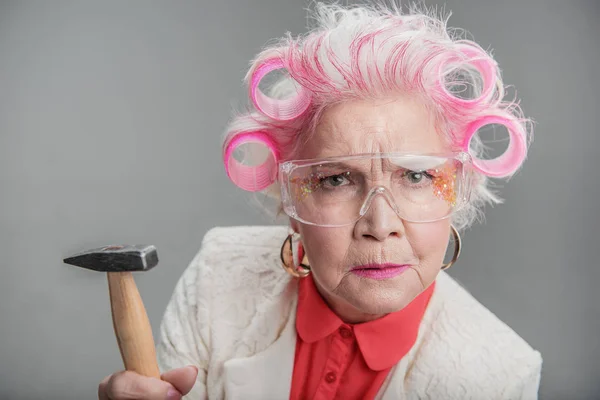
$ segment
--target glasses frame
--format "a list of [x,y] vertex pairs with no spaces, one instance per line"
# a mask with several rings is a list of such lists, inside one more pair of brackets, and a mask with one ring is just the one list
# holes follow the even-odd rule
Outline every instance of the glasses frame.
[[[465,187],[461,193],[460,205],[454,209],[446,216],[425,221],[414,221],[401,217],[395,212],[399,219],[407,222],[418,223],[430,223],[449,218],[468,204],[470,200],[474,184],[474,169],[472,157],[464,151],[458,152],[426,153],[399,152],[381,153],[363,153],[354,155],[307,159],[290,160],[278,163],[278,179],[280,183],[281,197],[284,212],[290,217],[304,224],[323,227],[341,227],[354,224],[365,215],[360,215],[353,221],[343,224],[319,224],[302,219],[298,215],[290,195],[290,183],[288,178],[294,170],[300,167],[308,167],[336,162],[349,161],[361,159],[375,159],[399,157],[436,157],[459,161],[463,164],[461,181]],[[374,186],[374,188],[382,188],[377,192],[381,193],[385,190],[389,191],[389,188],[382,186]]]

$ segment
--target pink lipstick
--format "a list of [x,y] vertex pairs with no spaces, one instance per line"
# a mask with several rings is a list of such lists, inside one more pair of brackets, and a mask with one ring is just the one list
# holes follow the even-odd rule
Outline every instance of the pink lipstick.
[[392,278],[399,275],[408,269],[411,266],[407,264],[402,265],[396,264],[387,263],[385,264],[372,264],[357,266],[352,268],[351,272],[361,277],[379,280],[387,279]]

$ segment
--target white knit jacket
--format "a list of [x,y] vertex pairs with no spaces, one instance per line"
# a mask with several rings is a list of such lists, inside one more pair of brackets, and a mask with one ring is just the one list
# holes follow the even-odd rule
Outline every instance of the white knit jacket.
[[[230,399],[261,400],[289,398],[296,342],[295,315],[297,296],[297,282],[282,270],[279,257],[281,245],[288,232],[286,227],[255,226],[243,227],[214,228],[206,234],[199,252],[179,280],[164,315],[156,345],[161,372],[191,364],[199,367],[197,383],[185,399]],[[537,399],[542,362],[541,355],[474,298],[445,272],[438,274],[435,290],[423,318],[416,344],[410,351],[391,371],[378,394],[378,399],[473,399],[482,400],[505,399]]]

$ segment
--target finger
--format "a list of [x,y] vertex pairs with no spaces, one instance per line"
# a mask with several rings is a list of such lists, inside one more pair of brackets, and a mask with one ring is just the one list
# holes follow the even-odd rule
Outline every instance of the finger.
[[104,378],[100,383],[98,387],[98,399],[101,400],[109,400],[109,399],[106,393],[106,387],[110,378],[111,378],[111,375],[109,375]]
[[166,399],[173,400],[181,398],[181,394],[169,383],[156,378],[142,376],[131,371],[123,371],[112,376],[109,380],[106,386],[106,396],[111,400],[164,400]]
[[161,376],[162,379],[172,384],[182,395],[186,395],[193,387],[197,377],[198,373],[198,367],[189,365],[191,366],[175,369],[164,373]]

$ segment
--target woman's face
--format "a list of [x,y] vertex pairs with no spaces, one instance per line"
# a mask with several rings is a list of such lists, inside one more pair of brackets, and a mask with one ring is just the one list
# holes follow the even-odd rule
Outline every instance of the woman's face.
[[[397,216],[384,196],[376,196],[366,214],[353,225],[334,228],[308,225],[292,220],[292,227],[301,234],[303,244],[310,263],[313,277],[319,291],[331,308],[346,322],[355,323],[374,319],[388,313],[402,309],[434,281],[442,265],[450,234],[450,219],[427,223],[411,223],[403,221]],[[433,116],[421,103],[409,97],[401,97],[383,101],[350,101],[333,106],[323,113],[313,137],[298,156],[303,159],[386,152],[439,153],[449,150],[434,127]],[[401,274],[387,278],[366,276],[359,270],[351,271],[358,266],[387,263],[409,266]],[[377,168],[377,162],[371,168]]]

